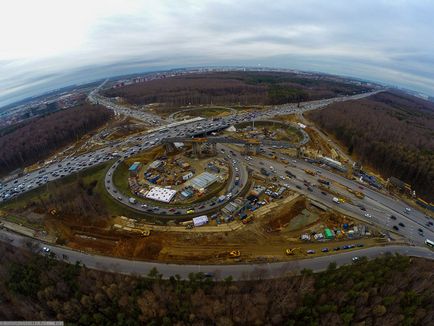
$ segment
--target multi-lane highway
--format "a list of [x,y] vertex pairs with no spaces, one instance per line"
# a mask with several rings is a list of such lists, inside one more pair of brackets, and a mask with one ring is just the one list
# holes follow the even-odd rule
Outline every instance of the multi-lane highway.
[[[110,160],[115,160],[114,167],[122,160],[139,152],[160,144],[163,139],[171,137],[192,137],[209,133],[223,129],[235,124],[248,121],[270,119],[277,115],[299,113],[320,108],[334,102],[344,101],[366,97],[377,92],[368,93],[309,102],[304,103],[302,107],[292,104],[273,107],[260,111],[229,115],[218,119],[205,119],[182,123],[167,124],[163,121],[155,120],[161,126],[142,134],[129,137],[121,141],[113,142],[92,152],[73,157],[69,157],[57,162],[53,162],[37,170],[4,183],[0,189],[0,203],[14,198],[26,192],[41,186],[49,182],[66,176]],[[262,167],[261,163],[272,167],[283,183],[295,191],[301,192],[323,204],[356,215],[370,223],[378,225],[385,229],[399,233],[415,244],[421,245],[426,237],[433,238],[433,227],[426,224],[426,219],[423,213],[416,210],[406,211],[405,203],[376,190],[365,187],[363,191],[366,195],[364,199],[358,199],[352,196],[352,203],[345,203],[337,204],[332,201],[330,195],[325,195],[316,187],[304,188],[304,179],[314,184],[318,178],[304,174],[303,169],[313,167],[308,163],[298,160],[289,165],[280,163],[276,161],[263,159],[244,162],[244,158],[230,158],[235,161],[233,168],[237,167],[241,172],[242,184],[246,184],[247,173],[244,167],[248,164],[252,168],[257,170]],[[97,268],[101,264],[113,270],[135,272],[133,266],[141,266],[142,263],[119,260],[109,257],[94,256],[78,253],[77,259],[85,262],[88,266]],[[315,167],[323,177],[332,181],[331,186],[332,190],[338,193],[343,191],[339,184],[355,190],[360,186],[356,181],[350,180],[321,167]],[[121,196],[120,202],[128,204],[127,196],[113,192],[112,170],[106,176],[105,183],[108,190],[115,198]],[[242,271],[250,271],[258,267],[254,265],[238,265],[227,270],[222,268],[221,273],[236,275]],[[324,267],[329,258],[321,258],[303,261],[307,268],[320,269]],[[394,248],[400,252],[407,250],[411,253],[424,255],[432,257],[426,249],[410,249]],[[98,97],[98,102],[120,112],[127,109],[118,105],[114,108],[113,103],[106,103],[103,97]],[[391,249],[376,248],[363,251],[363,255],[376,255],[382,251]],[[348,253],[334,256],[333,260],[344,263],[349,259]],[[195,207],[198,214],[211,208],[212,200],[205,203],[203,208]],[[290,180],[286,180],[285,170],[289,170],[297,177]],[[152,208],[154,213],[161,215],[170,215],[167,209],[157,211]],[[186,268],[181,270],[198,271],[201,267],[196,266]],[[52,248],[60,253],[69,249],[61,248]],[[96,100],[97,92],[90,95],[92,100]],[[137,267],[137,271],[149,267],[145,267]],[[173,269],[169,269],[167,273],[173,273]],[[160,272],[162,266],[170,265],[158,265]],[[360,207],[364,207],[367,211],[362,211]],[[233,188],[234,193],[240,189]],[[219,150],[225,148],[221,144]],[[151,117],[142,117],[146,119]]]

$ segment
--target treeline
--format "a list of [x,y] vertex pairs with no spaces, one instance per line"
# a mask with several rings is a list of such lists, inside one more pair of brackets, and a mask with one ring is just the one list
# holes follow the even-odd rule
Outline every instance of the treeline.
[[307,270],[302,271],[302,275],[270,280],[265,280],[234,282],[230,277],[215,283],[201,273],[191,274],[188,280],[181,280],[177,275],[163,281],[157,270],[152,270],[146,278],[106,273],[88,269],[81,266],[61,263],[49,258],[24,255],[22,250],[19,254],[0,245],[0,271],[2,276],[0,284],[0,320],[64,320],[70,325],[265,325],[347,325],[360,323],[364,325],[430,325],[434,319],[434,262],[399,256],[388,256],[370,261],[363,260],[359,263],[337,269],[331,264],[326,272],[314,274]]
[[364,92],[370,88],[352,84],[342,79],[320,75],[309,75],[301,76],[294,73],[274,72],[217,72],[213,73],[193,74],[155,80],[144,83],[134,84],[119,88],[106,90],[105,95],[111,97],[122,97],[132,104],[141,105],[153,103],[163,103],[167,105],[176,107],[190,105],[210,104],[219,105],[235,105],[282,104],[290,102],[296,102],[331,97],[342,94],[350,94]]
[[323,110],[309,112],[308,117],[314,121],[322,128],[332,134],[346,145],[350,154],[354,152],[357,157],[362,163],[370,165],[380,172],[385,177],[394,176],[410,184],[422,196],[434,202],[434,104],[411,96],[398,93],[384,92],[365,99],[332,104]]
[[77,107],[59,111],[49,115],[40,118],[36,118],[12,132],[0,137],[0,174],[4,174],[14,170],[37,162],[47,157],[60,148],[74,141],[79,140],[82,136],[107,122],[113,115],[112,111],[102,106],[97,106],[88,104],[84,104]]

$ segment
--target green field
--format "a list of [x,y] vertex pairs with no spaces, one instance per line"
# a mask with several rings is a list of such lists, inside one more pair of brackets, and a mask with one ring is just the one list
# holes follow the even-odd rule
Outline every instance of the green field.
[[182,118],[186,116],[196,117],[198,116],[207,118],[219,116],[220,117],[225,116],[231,113],[231,110],[228,109],[223,107],[202,107],[204,108],[198,107],[200,108],[189,109],[183,110],[179,112],[175,115],[175,118]]

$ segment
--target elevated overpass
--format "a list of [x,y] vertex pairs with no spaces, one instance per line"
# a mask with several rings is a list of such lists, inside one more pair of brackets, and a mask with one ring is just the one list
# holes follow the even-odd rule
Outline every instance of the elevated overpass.
[[252,139],[241,139],[229,137],[202,137],[198,138],[180,137],[170,137],[162,140],[162,143],[165,144],[167,152],[173,151],[174,147],[174,143],[191,143],[193,147],[193,151],[198,155],[200,155],[201,149],[201,144],[210,144],[215,152],[216,144],[232,144],[241,145],[245,147],[246,153],[256,152],[257,154],[261,145],[269,147],[286,148],[297,148],[305,144],[309,139],[304,142],[305,138],[300,142],[295,144],[287,141],[264,140]]

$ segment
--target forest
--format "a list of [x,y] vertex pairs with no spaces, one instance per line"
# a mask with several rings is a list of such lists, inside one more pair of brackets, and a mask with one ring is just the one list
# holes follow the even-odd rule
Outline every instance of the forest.
[[72,108],[55,112],[46,116],[34,119],[14,131],[0,137],[0,176],[18,169],[35,163],[46,158],[57,150],[70,143],[76,141],[89,132],[101,126],[110,119],[113,115],[112,111],[107,109],[102,106],[97,106],[88,104],[85,104]]
[[434,202],[434,103],[430,102],[408,95],[396,92],[383,92],[364,99],[333,104],[324,109],[308,113],[307,117],[316,123],[327,132],[333,135],[347,147],[349,154],[353,154],[364,164],[372,167],[378,171],[386,178],[394,176],[410,184],[420,197]]
[[[304,269],[300,275],[288,276],[280,279],[248,281],[235,281],[230,277],[213,282],[202,273],[191,274],[187,280],[182,280],[176,275],[167,280],[163,279],[155,268],[145,277],[122,275],[92,270],[78,264],[74,265],[61,262],[51,258],[34,255],[29,251],[0,244],[0,299],[0,320],[64,320],[70,325],[281,325],[429,325],[434,319],[434,262],[401,256],[387,256],[368,261],[364,258],[359,263],[338,268],[332,262],[326,272],[316,273]],[[37,250],[29,242],[27,248]]]
[[122,97],[132,104],[141,105],[153,103],[163,103],[167,105],[176,107],[190,105],[210,104],[217,105],[271,105],[333,97],[342,94],[350,94],[370,91],[369,87],[354,85],[341,78],[322,75],[299,75],[294,73],[274,72],[234,72],[220,72],[184,75],[150,81],[144,83],[134,84],[119,88],[106,90],[104,94],[110,97]]

